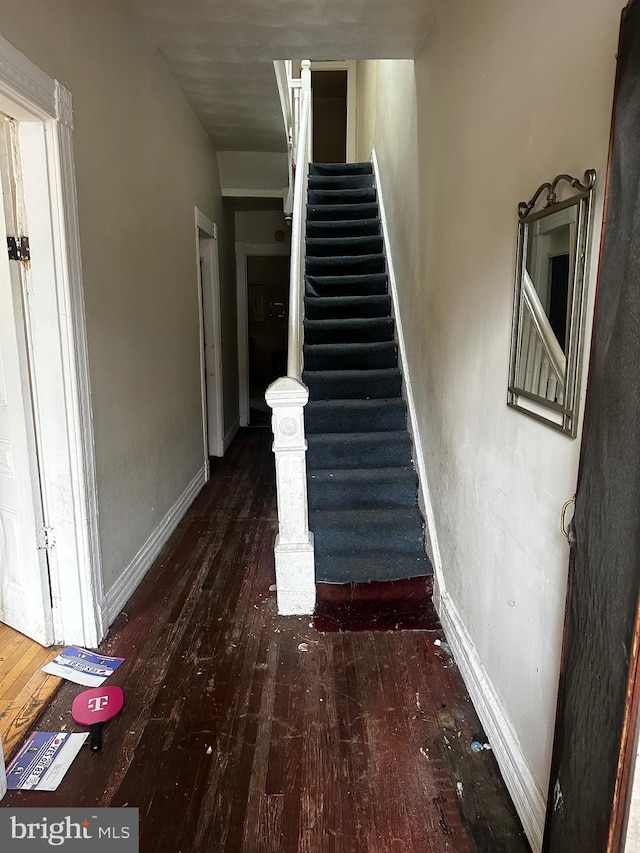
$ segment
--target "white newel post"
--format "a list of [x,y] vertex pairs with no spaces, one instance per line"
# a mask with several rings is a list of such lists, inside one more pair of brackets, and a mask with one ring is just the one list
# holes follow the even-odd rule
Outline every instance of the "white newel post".
[[305,438],[303,411],[309,396],[308,388],[292,377],[281,377],[270,385],[266,392],[266,401],[272,410],[273,448],[275,456],[277,499],[279,529],[275,546],[275,560],[278,612],[282,615],[312,614],[315,606],[315,577],[313,535],[308,528],[308,514],[306,468],[306,455],[307,443]]

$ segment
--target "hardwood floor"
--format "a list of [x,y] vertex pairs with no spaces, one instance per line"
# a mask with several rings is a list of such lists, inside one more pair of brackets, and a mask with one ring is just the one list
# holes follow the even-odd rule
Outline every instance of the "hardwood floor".
[[0,732],[5,759],[9,759],[15,750],[33,728],[34,723],[57,689],[60,683],[60,679],[42,672],[41,667],[57,656],[58,648],[44,648],[37,643],[0,622]]
[[[157,561],[114,626],[103,649],[127,659],[109,682],[124,687],[125,710],[105,728],[102,754],[83,749],[55,794],[10,792],[3,806],[137,806],[140,810],[142,851],[173,853],[469,853],[488,850],[515,853],[529,850],[490,751],[473,752],[471,742],[485,737],[446,646],[435,645],[441,631],[317,633],[307,618],[277,617],[274,592],[273,547],[276,526],[269,432],[255,429],[241,433]],[[71,700],[82,688],[65,683],[40,721],[39,728],[77,730],[70,716]]]

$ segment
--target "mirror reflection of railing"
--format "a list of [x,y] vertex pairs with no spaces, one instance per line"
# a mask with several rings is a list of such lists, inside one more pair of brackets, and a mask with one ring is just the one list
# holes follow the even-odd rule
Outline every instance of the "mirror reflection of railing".
[[310,61],[303,60],[300,80],[290,79],[292,114],[292,143],[295,147],[291,165],[293,188],[288,336],[287,374],[270,385],[264,397],[272,410],[273,448],[275,456],[278,521],[278,533],[275,546],[275,560],[278,612],[283,615],[311,614],[315,606],[315,576],[313,534],[309,531],[306,474],[306,443],[304,427],[304,407],[308,401],[308,389],[302,384],[303,306],[305,259],[305,237],[308,173],[311,148],[311,80]]
[[566,359],[526,268],[523,272],[523,298],[522,337],[519,367],[518,385],[522,388],[555,403],[563,404],[566,370]]
[[[572,437],[576,436],[582,349],[586,273],[591,214],[591,198],[596,175],[589,169],[581,181],[568,175],[558,175],[553,182],[541,185],[530,201],[519,204],[518,253],[512,335],[508,404]],[[575,192],[571,197],[558,201],[558,185],[567,182]],[[535,206],[546,190],[546,206],[535,213]]]

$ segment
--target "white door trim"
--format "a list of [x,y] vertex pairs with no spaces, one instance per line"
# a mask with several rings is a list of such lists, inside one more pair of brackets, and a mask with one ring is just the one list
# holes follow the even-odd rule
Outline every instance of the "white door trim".
[[73,151],[72,95],[0,36],[0,110],[19,121],[20,146],[22,150],[27,216],[31,233],[42,235],[42,242],[31,242],[33,291],[27,321],[37,333],[31,356],[37,406],[36,425],[42,468],[41,481],[46,526],[53,528],[56,544],[49,552],[55,641],[95,646],[105,633],[102,615],[103,591],[99,538],[93,429]]
[[347,121],[346,162],[356,162],[356,153],[357,91],[356,87],[357,61],[353,60],[343,61],[311,61],[311,71],[334,70],[347,70]]
[[[209,478],[209,456],[214,455],[220,457],[224,456],[224,433],[222,343],[220,297],[219,263],[216,225],[195,206],[195,221],[198,298],[199,313],[201,386],[203,417],[204,460],[207,482]],[[216,424],[213,439],[210,434],[207,404],[208,395],[205,351],[206,333],[210,321],[212,327],[208,332],[213,335],[215,343],[215,416]],[[200,270],[200,250],[201,242],[200,231],[206,235],[208,258],[208,281],[202,281]],[[205,287],[211,297],[212,318],[205,318],[203,309]]]
[[290,245],[286,243],[252,243],[236,242],[237,310],[238,366],[239,388],[239,416],[240,426],[247,426],[249,422],[249,364],[248,341],[248,297],[247,274],[247,257],[252,256],[265,256],[290,255]]

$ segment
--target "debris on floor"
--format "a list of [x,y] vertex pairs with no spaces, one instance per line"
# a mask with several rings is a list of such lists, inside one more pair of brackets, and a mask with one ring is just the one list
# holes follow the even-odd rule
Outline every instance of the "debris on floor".
[[99,687],[110,677],[123,662],[125,658],[105,656],[79,647],[72,646],[65,649],[50,662],[41,668],[45,672],[88,687]]
[[7,768],[7,785],[9,790],[24,790],[55,791],[87,738],[88,734],[57,732],[42,732],[34,731],[24,743],[13,760]]

